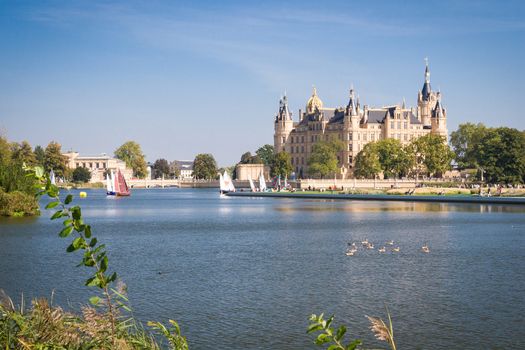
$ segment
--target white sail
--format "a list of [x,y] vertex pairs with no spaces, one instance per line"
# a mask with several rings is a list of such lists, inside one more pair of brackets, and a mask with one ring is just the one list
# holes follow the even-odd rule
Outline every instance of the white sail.
[[227,188],[227,191],[234,192],[235,192],[235,188],[233,184],[233,181],[229,175],[227,171],[225,171],[224,174],[224,181]]
[[266,186],[266,182],[264,178],[264,176],[261,172],[259,179],[259,183],[260,191],[262,192],[266,191],[267,187]]
[[251,178],[249,180],[250,187],[252,192],[255,192],[256,190],[255,186]]
[[56,183],[55,174],[53,170],[51,170],[50,173],[49,178],[50,176],[50,181],[52,185],[56,185]]
[[219,174],[220,178],[219,180],[220,186],[220,190],[221,192],[228,191],[228,186],[227,186],[224,178],[222,174]]
[[112,175],[111,173],[108,173],[106,177],[106,184],[107,192],[114,192],[113,182]]

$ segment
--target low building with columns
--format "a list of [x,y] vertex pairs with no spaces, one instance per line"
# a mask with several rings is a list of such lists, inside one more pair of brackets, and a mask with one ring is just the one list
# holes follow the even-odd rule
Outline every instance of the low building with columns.
[[403,144],[407,144],[417,138],[430,133],[441,135],[447,140],[448,132],[446,124],[447,113],[441,102],[441,93],[433,91],[430,84],[430,71],[427,63],[425,70],[425,78],[423,88],[418,92],[417,107],[406,107],[405,102],[400,105],[393,105],[376,108],[361,104],[353,89],[350,90],[349,99],[346,107],[333,108],[325,107],[314,87],[312,95],[307,101],[305,111],[299,110],[299,121],[293,121],[286,95],[280,100],[279,109],[274,122],[274,146],[276,152],[285,151],[290,154],[295,173],[300,177],[306,177],[308,173],[308,167],[307,163],[314,144],[319,141],[338,140],[344,143],[344,148],[337,156],[341,173],[339,177],[344,178],[351,176],[356,157],[367,143],[388,138],[398,139]]
[[67,159],[67,166],[71,169],[82,167],[87,168],[91,173],[91,183],[104,182],[106,178],[105,175],[107,171],[115,171],[120,170],[126,180],[132,179],[133,172],[131,168],[127,168],[126,163],[122,160],[110,157],[106,154],[102,154],[98,156],[80,156],[80,154],[76,152],[69,152],[63,154]]

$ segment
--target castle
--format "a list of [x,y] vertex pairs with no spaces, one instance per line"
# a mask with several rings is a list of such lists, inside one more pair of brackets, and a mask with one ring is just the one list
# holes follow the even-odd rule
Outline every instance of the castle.
[[331,108],[324,107],[314,86],[312,96],[308,99],[304,113],[299,109],[299,121],[295,122],[292,118],[292,114],[289,110],[286,95],[280,100],[278,113],[275,117],[274,132],[274,142],[275,152],[285,151],[290,154],[293,168],[297,176],[304,177],[308,175],[308,167],[307,163],[314,144],[319,141],[338,140],[343,141],[344,149],[337,155],[341,178],[346,178],[352,174],[352,170],[357,155],[367,143],[388,138],[393,138],[398,140],[404,145],[419,137],[431,133],[443,136],[447,141],[448,133],[446,122],[446,110],[441,103],[441,93],[432,91],[430,83],[430,73],[427,61],[425,72],[425,79],[423,87],[418,93],[417,108],[406,108],[404,100],[402,105],[397,105],[375,108],[360,104],[359,97],[356,98],[354,89],[351,89],[347,107]]

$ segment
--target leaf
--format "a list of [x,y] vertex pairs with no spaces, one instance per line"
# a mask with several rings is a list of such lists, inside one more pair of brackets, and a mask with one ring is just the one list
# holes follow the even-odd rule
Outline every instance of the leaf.
[[88,286],[98,286],[100,285],[100,281],[98,277],[96,276],[94,276],[86,280],[85,285]]
[[73,226],[68,226],[61,230],[61,233],[60,231],[59,236],[63,238],[68,237],[71,233],[73,229]]
[[71,210],[73,219],[78,220],[82,219],[81,218],[81,211],[80,207],[76,206],[69,209]]
[[115,281],[117,278],[117,273],[115,272],[108,278],[107,282],[109,283]]
[[339,327],[335,336],[334,339],[338,341],[342,339],[347,330],[345,326],[343,325]]
[[101,300],[99,297],[95,296],[94,296],[90,298],[89,297],[89,302],[94,306],[98,306]]
[[39,166],[37,166],[34,168],[35,174],[35,176],[39,178],[42,178],[44,174],[44,170],[43,167]]
[[48,203],[45,208],[46,209],[50,209],[54,208],[60,204],[60,202],[58,201],[54,201],[49,203]]
[[66,226],[70,226],[72,224],[73,220],[71,219],[66,219],[65,221],[64,219],[63,225]]
[[90,238],[91,236],[91,226],[89,225],[85,225],[85,231],[84,229],[85,234],[84,232],[86,238]]
[[334,350],[341,349],[341,347],[339,345],[335,344],[332,345],[327,348],[327,350]]
[[64,203],[67,205],[67,204],[71,203],[72,199],[73,201],[73,196],[70,194],[68,194],[65,199]]
[[357,339],[355,340],[354,341],[347,345],[346,350],[354,350],[358,347],[357,346],[362,344],[361,340]]
[[54,220],[63,216],[63,211],[61,210],[56,211],[53,215],[52,215],[50,219],[53,220]]
[[97,239],[96,238],[92,238],[89,244],[90,247],[94,247],[97,243]]
[[323,329],[322,325],[320,324],[313,324],[311,325],[310,325],[306,333],[308,334]]
[[107,270],[108,264],[108,260],[107,256],[104,256],[100,263],[100,269],[99,269],[101,272],[105,272]]

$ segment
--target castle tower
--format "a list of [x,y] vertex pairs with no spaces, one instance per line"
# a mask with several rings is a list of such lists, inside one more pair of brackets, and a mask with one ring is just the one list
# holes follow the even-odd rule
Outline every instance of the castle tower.
[[442,106],[441,101],[441,92],[436,93],[437,99],[436,105],[432,111],[431,120],[431,126],[432,128],[431,133],[436,134],[443,136],[448,142],[448,133],[446,123],[446,109]]
[[418,94],[418,119],[426,126],[431,126],[431,114],[437,102],[437,94],[431,90],[430,79],[430,73],[428,63],[428,59],[424,59],[426,60],[425,77],[425,81],[422,90]]
[[285,94],[279,101],[279,109],[278,113],[275,118],[274,129],[274,144],[275,152],[288,151],[286,148],[286,144],[288,141],[289,136],[294,127],[291,112],[289,111],[287,97]]

